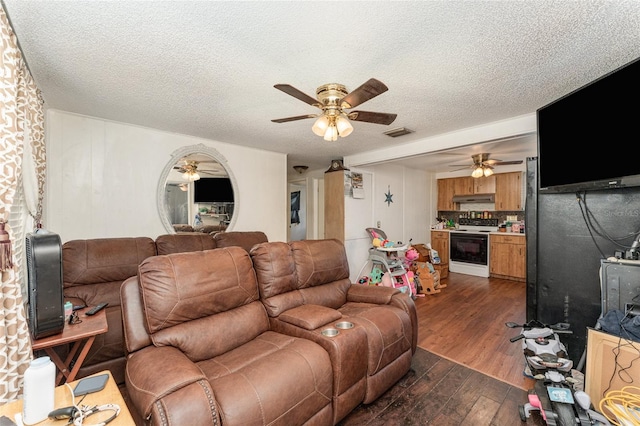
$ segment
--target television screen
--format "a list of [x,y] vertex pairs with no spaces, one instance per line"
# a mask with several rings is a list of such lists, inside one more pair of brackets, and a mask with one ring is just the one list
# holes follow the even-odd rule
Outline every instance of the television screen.
[[217,202],[234,202],[234,196],[231,181],[229,178],[202,178],[194,182],[194,202],[198,203]]
[[640,100],[640,59],[636,60],[596,80],[537,110],[538,162],[539,187],[541,191],[556,192],[571,192],[583,190],[615,188],[640,185],[640,163],[632,152],[637,141],[640,128],[637,124],[637,104]]

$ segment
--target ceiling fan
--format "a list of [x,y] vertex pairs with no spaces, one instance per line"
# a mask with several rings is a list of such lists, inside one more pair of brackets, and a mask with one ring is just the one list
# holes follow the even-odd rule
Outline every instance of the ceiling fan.
[[451,165],[451,167],[462,167],[451,171],[462,170],[466,168],[470,168],[473,169],[471,176],[477,178],[484,176],[488,177],[494,173],[493,170],[494,166],[522,164],[523,160],[505,161],[494,159],[489,159],[490,153],[481,153],[472,155],[473,164],[469,165]]
[[398,114],[364,111],[347,111],[387,91],[388,87],[378,80],[372,78],[349,93],[344,85],[335,83],[326,84],[316,88],[316,99],[287,84],[275,84],[275,88],[321,110],[321,113],[304,115],[270,120],[276,123],[280,123],[311,118],[317,118],[312,128],[314,133],[328,141],[335,141],[339,137],[346,137],[354,130],[349,120],[388,125],[395,120]]
[[[221,176],[227,174],[223,169],[219,169],[215,167],[211,170],[207,170],[197,167],[201,162],[193,160],[183,159],[181,165],[177,165],[172,168],[176,169],[178,172],[183,174],[182,176],[185,180],[190,181],[200,180],[200,173],[205,174],[212,176]],[[217,162],[213,165],[216,166]]]

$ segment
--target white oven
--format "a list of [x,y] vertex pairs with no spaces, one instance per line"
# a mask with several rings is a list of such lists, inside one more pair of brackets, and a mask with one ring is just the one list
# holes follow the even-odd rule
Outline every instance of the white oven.
[[489,261],[490,257],[489,246],[489,233],[497,230],[497,219],[465,220],[461,219],[459,229],[450,231],[450,248],[449,271],[454,272],[483,277],[489,277]]

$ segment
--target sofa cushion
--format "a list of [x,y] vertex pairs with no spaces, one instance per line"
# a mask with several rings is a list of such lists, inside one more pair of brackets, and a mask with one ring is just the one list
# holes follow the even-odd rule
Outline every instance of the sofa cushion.
[[216,248],[216,244],[215,241],[211,235],[199,233],[195,232],[196,233],[170,234],[166,234],[158,236],[155,241],[157,254],[161,255],[176,253],[198,251],[207,250]]
[[254,245],[269,241],[265,233],[260,231],[233,231],[231,232],[219,232],[214,235],[214,239],[216,240],[217,247],[221,247],[240,246],[248,252]]
[[238,246],[203,251],[157,256],[147,259],[140,265],[138,278],[145,312],[146,327],[155,346],[175,346],[195,361],[212,357],[245,343],[268,329],[268,318],[263,306],[259,302],[256,279],[251,260],[247,252]]
[[[212,359],[197,363],[209,380],[217,401],[222,424],[237,425],[254,425],[279,424],[285,425],[304,424],[310,417],[310,413],[320,412],[324,407],[330,407],[333,384],[331,361],[326,351],[316,344],[308,340],[288,336],[278,333],[267,331],[258,337],[235,349]],[[329,408],[324,417],[324,424],[331,419]]]
[[123,281],[137,274],[138,265],[145,259],[156,254],[155,243],[150,237],[133,237],[131,238],[115,238],[72,240],[64,243],[62,248],[64,297],[76,304],[84,304],[94,306],[102,302],[108,303],[106,310],[108,332],[97,336],[77,376],[82,377],[107,369],[111,370],[118,384],[124,381],[125,350],[123,340],[122,319],[120,305],[119,289]]

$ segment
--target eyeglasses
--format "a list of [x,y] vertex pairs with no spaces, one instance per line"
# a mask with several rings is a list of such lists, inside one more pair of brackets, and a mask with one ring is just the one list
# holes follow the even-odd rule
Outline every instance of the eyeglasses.
[[72,313],[69,318],[69,321],[68,321],[70,325],[73,325],[81,323],[82,321],[79,317],[77,312],[72,312]]

